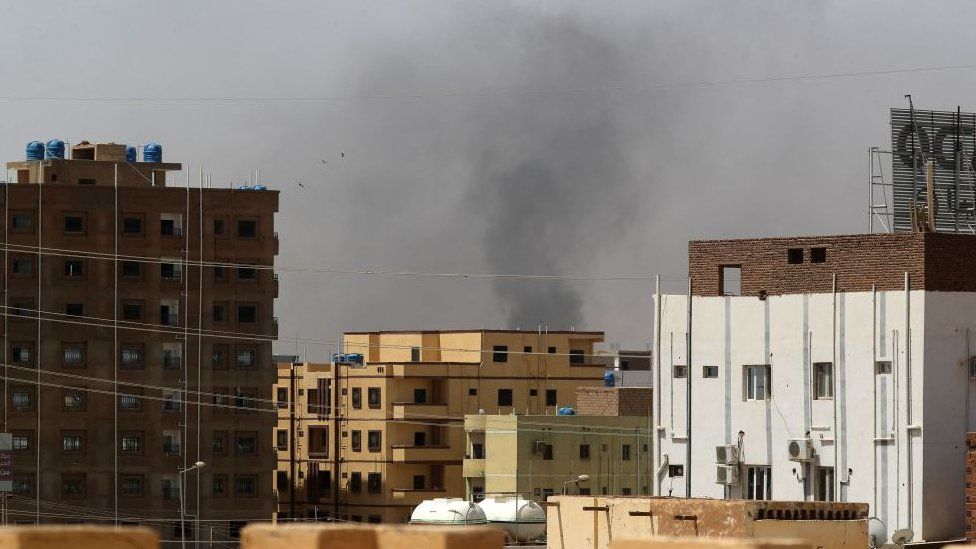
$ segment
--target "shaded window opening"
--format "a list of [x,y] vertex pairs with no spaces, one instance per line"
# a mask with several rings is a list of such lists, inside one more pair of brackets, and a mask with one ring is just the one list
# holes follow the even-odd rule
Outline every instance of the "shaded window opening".
[[730,266],[722,266],[720,273],[720,294],[726,296],[740,296],[742,291],[741,286],[742,279],[741,278],[741,266],[735,265]]

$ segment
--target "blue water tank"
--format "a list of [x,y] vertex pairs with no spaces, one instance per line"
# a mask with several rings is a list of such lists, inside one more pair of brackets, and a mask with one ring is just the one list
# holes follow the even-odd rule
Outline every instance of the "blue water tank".
[[45,148],[44,144],[38,141],[30,141],[26,146],[26,160],[43,160]]
[[46,143],[45,150],[45,158],[52,159],[63,159],[65,154],[65,144],[62,140],[56,139],[51,139]]
[[249,190],[253,189],[249,186],[245,185],[238,187],[238,190]]
[[125,158],[126,162],[132,164],[137,162],[137,150],[135,146],[127,146],[126,149]]
[[154,142],[150,142],[143,147],[143,162],[152,162],[157,163],[162,162],[162,152],[163,154],[162,146]]
[[574,409],[570,407],[562,407],[557,410],[557,415],[562,416],[571,416],[576,415],[576,413]]
[[260,191],[267,190],[267,187],[264,185],[260,185],[260,184],[252,187],[253,190],[257,190]]
[[604,375],[604,381],[605,387],[615,387],[615,376],[613,370],[607,370]]
[[346,355],[346,360],[351,363],[362,365],[364,362],[364,355],[360,353],[351,353]]

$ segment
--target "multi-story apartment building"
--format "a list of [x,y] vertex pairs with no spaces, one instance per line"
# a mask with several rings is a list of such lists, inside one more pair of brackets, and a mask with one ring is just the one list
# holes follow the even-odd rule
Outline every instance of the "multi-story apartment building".
[[[175,186],[171,173],[182,165],[162,162],[160,147],[148,145],[141,163],[125,145],[80,143],[65,157],[63,143],[50,141],[45,155],[40,144],[28,145],[28,160],[7,163],[8,183],[1,187],[3,257],[3,431],[12,432],[14,493],[7,499],[11,522],[135,521],[160,528],[164,541],[181,536],[180,478],[187,517],[186,536],[226,541],[246,520],[271,518],[274,507],[269,483],[275,457],[268,436],[273,424],[271,343],[277,329],[272,310],[278,284],[272,269],[278,246],[274,223],[278,192]],[[200,460],[206,465],[181,474]]]
[[[343,338],[347,361],[326,365],[295,365],[295,401],[292,397],[291,365],[280,365],[276,396],[280,407],[276,439],[279,451],[276,484],[280,513],[369,522],[404,522],[418,502],[435,497],[465,497],[462,461],[465,455],[464,415],[476,413],[554,415],[559,406],[573,405],[577,387],[603,385],[604,367],[588,362],[595,344],[603,340],[602,332],[539,332],[508,330],[448,331],[376,332],[346,333]],[[289,402],[295,402],[295,427],[291,426]]]
[[[867,502],[890,532],[910,527],[917,541],[954,539],[964,535],[965,438],[976,420],[976,407],[971,396],[976,378],[976,276],[976,236],[938,233],[902,233],[792,238],[773,238],[692,242],[688,248],[692,292],[689,323],[688,296],[660,295],[656,300],[657,333],[654,352],[656,424],[655,463],[657,495],[672,485],[681,496],[691,473],[690,495],[718,498]],[[688,383],[691,387],[691,422],[686,413]]]
[[465,416],[466,451],[463,463],[466,497],[475,500],[494,495],[514,495],[537,500],[559,493],[605,495],[648,495],[650,482],[650,416],[591,416],[573,415],[539,416],[473,414]]

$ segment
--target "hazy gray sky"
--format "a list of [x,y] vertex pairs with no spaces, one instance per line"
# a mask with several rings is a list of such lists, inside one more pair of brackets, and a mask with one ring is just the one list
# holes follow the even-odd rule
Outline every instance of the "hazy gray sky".
[[[921,72],[846,78],[661,88],[662,84],[853,72],[967,64],[976,42],[971,26],[976,7],[964,2],[917,2],[490,1],[168,2],[74,1],[43,7],[36,3],[0,0],[0,158],[21,159],[26,140],[51,138],[163,143],[165,159],[213,172],[216,185],[235,183],[256,168],[270,187],[281,190],[279,265],[397,270],[567,274],[685,274],[688,239],[727,236],[860,232],[866,229],[866,147],[888,144],[887,111],[911,92],[919,107],[976,109],[972,96],[976,70]],[[642,347],[650,338],[650,282],[506,282],[283,273],[277,309],[281,335],[333,339],[343,330],[522,326],[606,330],[608,340]],[[147,98],[332,97],[326,101],[22,101],[14,97]],[[309,346],[310,357],[321,360],[330,349]]]

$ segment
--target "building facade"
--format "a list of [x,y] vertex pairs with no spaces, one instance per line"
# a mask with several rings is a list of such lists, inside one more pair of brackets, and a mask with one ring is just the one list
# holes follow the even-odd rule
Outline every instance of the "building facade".
[[[648,495],[650,482],[650,416],[583,416],[579,415],[539,416],[473,414],[465,416],[466,449],[463,470],[466,498],[476,501],[486,496],[515,495],[540,501],[554,494],[567,493],[583,495]],[[586,475],[586,480],[580,481],[580,475]]]
[[[276,400],[283,402],[275,435],[279,450],[275,485],[281,514],[369,522],[407,522],[414,507],[423,500],[438,497],[464,497],[466,489],[462,468],[465,451],[464,415],[473,413],[554,415],[558,407],[573,404],[577,387],[603,384],[604,368],[587,362],[595,344],[603,340],[602,332],[539,332],[495,330],[464,331],[366,332],[344,334],[344,361],[328,365],[297,365],[294,391],[291,386],[292,365],[280,365]],[[290,427],[292,401],[297,403],[295,427]],[[292,506],[292,485],[296,503]]]
[[[657,431],[655,463],[657,494],[685,495],[689,473],[691,496],[759,499],[867,502],[890,531],[912,528],[916,541],[961,538],[964,532],[965,436],[976,416],[970,397],[976,374],[972,338],[976,320],[976,237],[955,234],[909,233],[692,242],[688,248],[692,291],[690,318],[687,295],[658,295],[655,308],[658,329],[654,349]],[[691,422],[687,415],[688,382],[691,386]],[[691,434],[691,464],[685,458]]]
[[[270,481],[275,457],[268,436],[273,424],[271,344],[278,328],[272,310],[278,282],[272,270],[278,247],[274,224],[278,192],[175,186],[171,174],[182,166],[148,156],[143,163],[128,157],[125,145],[80,143],[68,155],[54,147],[45,158],[7,163],[8,182],[0,190],[3,205],[4,311],[2,318],[4,366],[3,431],[12,433],[14,490],[7,501],[10,522],[85,522],[142,523],[157,527],[165,541],[187,536],[228,541],[247,520],[268,520],[274,511]],[[181,477],[186,513],[192,520],[184,522],[180,512]],[[181,474],[199,460],[206,465]]]

